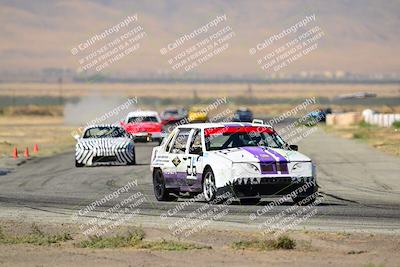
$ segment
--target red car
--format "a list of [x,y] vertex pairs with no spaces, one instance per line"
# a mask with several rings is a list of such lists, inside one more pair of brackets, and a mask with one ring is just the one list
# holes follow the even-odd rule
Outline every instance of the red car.
[[129,134],[131,134],[136,142],[149,142],[153,141],[161,143],[162,139],[165,137],[165,133],[163,131],[163,125],[159,116],[156,111],[136,111],[128,114],[125,120],[121,124]]
[[164,126],[166,124],[180,122],[178,121],[184,120],[187,118],[188,114],[187,110],[183,108],[169,108],[165,110],[161,113],[162,124],[163,122]]

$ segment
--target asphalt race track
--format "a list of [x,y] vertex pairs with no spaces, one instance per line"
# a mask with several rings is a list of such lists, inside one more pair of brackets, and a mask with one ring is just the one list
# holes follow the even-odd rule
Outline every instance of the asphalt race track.
[[[316,207],[317,213],[299,226],[321,229],[340,229],[347,230],[400,232],[400,159],[383,153],[359,142],[338,138],[318,130],[299,144],[299,151],[309,156],[317,163],[318,181],[322,203]],[[140,144],[136,146],[137,166],[92,167],[78,168],[74,167],[74,154],[72,150],[59,155],[47,158],[36,158],[18,166],[7,169],[0,169],[0,206],[17,209],[21,208],[44,211],[55,214],[61,210],[71,214],[92,202],[136,179],[138,183],[137,190],[147,196],[146,202],[141,205],[140,216],[150,218],[154,222],[159,222],[161,214],[176,206],[177,202],[157,202],[154,198],[149,164],[151,149],[154,144]],[[249,221],[249,216],[271,201],[267,199],[255,206],[243,205],[235,202],[229,206],[229,214],[221,220],[246,227],[278,213],[293,204],[288,202],[270,211],[254,221]],[[186,208],[175,216],[182,216],[205,204],[199,201]],[[110,201],[104,206],[111,207],[114,203]]]

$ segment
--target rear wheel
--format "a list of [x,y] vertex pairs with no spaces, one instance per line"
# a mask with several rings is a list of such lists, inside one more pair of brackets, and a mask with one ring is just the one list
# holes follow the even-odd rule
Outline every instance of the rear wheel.
[[166,188],[165,181],[162,171],[160,169],[156,169],[153,173],[153,184],[155,196],[158,201],[170,201],[175,200],[178,198],[175,196],[171,195],[169,189]]
[[209,202],[215,199],[216,197],[216,193],[215,178],[213,172],[211,168],[207,168],[204,175],[203,184],[203,193],[206,201]]

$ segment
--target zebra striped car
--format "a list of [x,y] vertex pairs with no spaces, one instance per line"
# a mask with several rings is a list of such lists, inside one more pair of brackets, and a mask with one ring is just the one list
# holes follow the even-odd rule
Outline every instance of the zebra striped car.
[[75,159],[75,166],[78,167],[98,165],[135,165],[135,148],[133,138],[125,131],[123,127],[111,125],[95,125],[85,128],[82,137],[76,135],[75,137],[77,141]]

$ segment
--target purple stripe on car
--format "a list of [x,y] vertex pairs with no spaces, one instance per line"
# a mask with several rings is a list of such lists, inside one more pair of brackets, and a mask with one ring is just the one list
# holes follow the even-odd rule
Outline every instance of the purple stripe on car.
[[260,162],[261,163],[274,163],[275,161],[275,159],[261,147],[244,147],[240,148],[250,153],[257,158]]
[[269,148],[265,149],[270,153],[279,158],[279,163],[276,163],[280,165],[279,170],[280,172],[281,170],[281,174],[286,174],[290,173],[288,171],[287,161],[288,162],[286,158],[282,155],[275,151]]
[[279,162],[283,162],[287,163],[287,159],[284,156],[269,148],[266,148],[266,151],[272,154],[276,157],[279,158]]
[[[260,163],[261,167],[261,173],[264,174],[277,174],[279,170],[282,174],[288,174],[287,161],[285,157],[275,151],[271,149],[260,147],[242,147],[242,149],[250,153],[258,159]],[[275,159],[275,157],[278,158],[278,163]],[[272,166],[265,166],[269,164]]]

